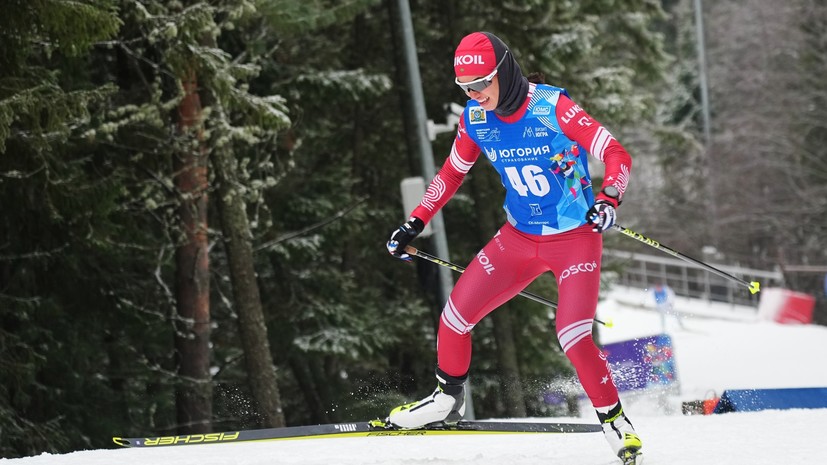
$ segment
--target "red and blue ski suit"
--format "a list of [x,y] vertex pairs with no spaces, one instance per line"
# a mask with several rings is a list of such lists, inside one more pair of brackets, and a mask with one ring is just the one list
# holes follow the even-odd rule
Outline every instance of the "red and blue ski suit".
[[585,218],[595,199],[588,164],[588,153],[605,164],[603,187],[614,186],[622,195],[628,184],[632,158],[606,129],[571,100],[563,89],[543,84],[531,84],[525,101],[518,111],[506,117],[482,109],[474,99],[469,101],[461,119],[450,155],[430,184],[420,204],[411,214],[427,223],[455,193],[480,154],[484,155],[500,175],[505,189],[504,207],[508,220],[461,275],[446,303],[440,321],[437,346],[439,368],[451,376],[463,377],[469,371],[472,348],[470,331],[483,317],[516,295],[541,274],[551,270],[558,284],[559,298],[556,320],[557,336],[562,348],[576,370],[581,383],[595,407],[611,406],[618,401],[618,394],[605,357],[594,343],[592,329],[598,298],[603,235],[592,231]]

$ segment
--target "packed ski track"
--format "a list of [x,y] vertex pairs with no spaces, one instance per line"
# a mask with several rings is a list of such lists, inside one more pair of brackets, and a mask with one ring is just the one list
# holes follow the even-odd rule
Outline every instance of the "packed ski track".
[[[770,410],[709,415],[682,415],[679,408],[682,401],[702,399],[711,392],[719,394],[726,389],[805,387],[827,387],[827,366],[822,359],[827,350],[827,327],[781,325],[757,319],[754,309],[679,299],[675,309],[685,316],[683,330],[673,321],[668,321],[667,332],[673,339],[681,390],[668,396],[666,409],[663,396],[622,394],[628,413],[644,443],[644,465],[687,465],[710,464],[735,465],[824,464],[824,438],[827,433],[827,409]],[[86,450],[67,454],[45,454],[17,459],[0,459],[0,465],[234,465],[355,465],[376,464],[399,465],[506,465],[618,465],[620,460],[615,459],[601,433],[546,434],[542,433],[411,437],[372,437],[301,439],[227,444],[174,446],[158,448]],[[661,323],[640,290],[620,289],[609,293],[598,309],[598,317],[612,320],[615,326],[602,330],[599,335],[603,343],[660,333]],[[596,422],[593,413],[586,412],[582,418],[543,418],[535,421]]]

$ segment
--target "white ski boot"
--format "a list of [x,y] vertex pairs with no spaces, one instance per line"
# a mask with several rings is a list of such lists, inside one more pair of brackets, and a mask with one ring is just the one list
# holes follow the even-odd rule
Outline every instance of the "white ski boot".
[[620,459],[624,465],[641,465],[643,461],[642,450],[642,443],[629,420],[626,416],[619,401],[615,406],[597,410],[597,414],[603,429],[604,435],[613,451]]
[[459,378],[448,375],[437,367],[436,374],[438,385],[432,394],[419,401],[399,406],[391,411],[387,421],[397,427],[404,429],[415,429],[432,423],[443,422],[447,424],[454,424],[461,420],[465,412],[465,383],[467,376]]

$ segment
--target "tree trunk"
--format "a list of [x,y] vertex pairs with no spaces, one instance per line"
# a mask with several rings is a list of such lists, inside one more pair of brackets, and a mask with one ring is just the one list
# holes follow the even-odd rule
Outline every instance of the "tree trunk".
[[312,365],[308,363],[308,358],[294,353],[289,359],[289,364],[295,378],[298,386],[303,395],[312,421],[319,424],[332,422],[331,418],[328,413],[316,387],[313,375],[310,368]]
[[515,418],[526,417],[526,407],[520,373],[517,358],[517,350],[513,335],[512,319],[509,310],[510,304],[505,304],[503,308],[493,313],[495,341],[498,349],[498,362],[500,374],[502,398],[505,404],[507,416]]
[[202,146],[201,105],[197,90],[197,79],[193,72],[181,80],[186,94],[179,107],[177,128],[187,142],[193,138],[199,141],[195,147],[184,144],[185,149],[174,160],[174,181],[181,200],[179,212],[185,240],[176,250],[176,297],[178,317],[176,324],[176,344],[180,382],[176,390],[177,419],[179,433],[184,434],[211,432],[212,402],[212,390],[210,368],[210,348],[209,265],[207,228],[208,186],[206,157]]
[[239,184],[235,161],[231,153],[224,150],[214,150],[213,155],[213,166],[217,185],[218,203],[233,292],[235,310],[239,318],[239,327],[251,389],[254,396],[260,407],[264,427],[280,427],[285,425],[275,369],[267,335],[267,331],[254,264],[251,237],[245,203],[241,193],[234,187]]
[[[510,310],[510,304],[507,303],[490,314],[494,324],[494,335],[497,348],[497,352],[502,398],[506,408],[506,416],[517,417],[526,417],[526,406],[517,357],[517,353]],[[499,203],[484,194],[491,191],[491,187],[487,181],[491,177],[481,173],[471,179],[471,189],[474,202],[476,215],[480,223],[479,231],[487,231],[493,234],[499,226],[494,208],[499,208]],[[488,242],[489,237],[480,237],[481,246]]]

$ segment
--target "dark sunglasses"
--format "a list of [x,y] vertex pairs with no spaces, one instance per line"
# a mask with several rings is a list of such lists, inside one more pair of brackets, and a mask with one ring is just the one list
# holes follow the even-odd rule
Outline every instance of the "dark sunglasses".
[[463,83],[458,81],[458,78],[455,78],[455,82],[465,93],[472,91],[481,92],[492,84],[493,78],[497,74],[499,66],[503,63],[508,53],[507,49],[502,58],[498,63],[493,71],[488,75],[475,80]]

